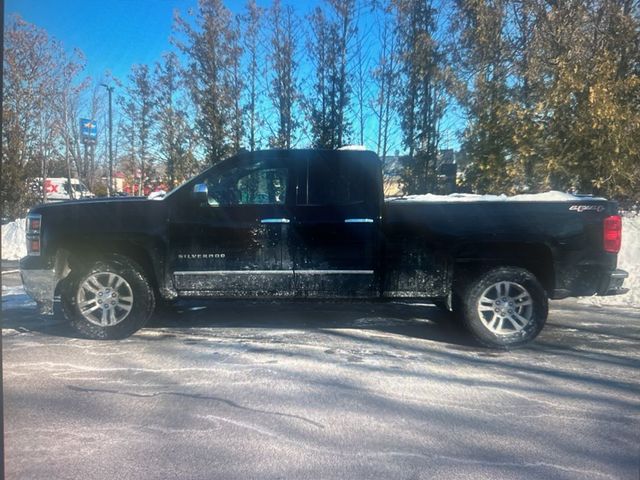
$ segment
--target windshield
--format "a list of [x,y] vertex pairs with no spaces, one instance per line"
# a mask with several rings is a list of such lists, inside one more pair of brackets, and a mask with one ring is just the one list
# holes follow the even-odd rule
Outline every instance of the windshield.
[[[73,192],[75,193],[75,192],[83,194],[85,193],[89,193],[89,190],[82,182],[76,183],[72,181],[72,184],[71,184]],[[68,181],[64,183],[64,190],[68,195],[69,193],[69,183]]]

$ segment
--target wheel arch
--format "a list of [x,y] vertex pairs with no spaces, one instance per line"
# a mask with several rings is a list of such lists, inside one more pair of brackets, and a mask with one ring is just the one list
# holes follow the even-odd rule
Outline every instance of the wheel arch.
[[[66,242],[58,251],[56,266],[56,271],[61,271],[60,280],[68,276],[70,272],[85,268],[95,262],[101,260],[132,261],[138,265],[156,292],[159,288],[159,273],[162,263],[160,259],[151,252],[158,249],[150,240],[146,239],[129,240],[92,238],[79,241]],[[56,288],[60,288],[60,282]]]
[[473,277],[493,268],[502,267],[516,267],[523,268],[533,274],[548,294],[553,291],[555,284],[554,258],[552,249],[544,243],[517,243],[478,243],[463,245],[458,248],[454,256],[454,263],[453,280],[454,284],[462,282],[464,277]]

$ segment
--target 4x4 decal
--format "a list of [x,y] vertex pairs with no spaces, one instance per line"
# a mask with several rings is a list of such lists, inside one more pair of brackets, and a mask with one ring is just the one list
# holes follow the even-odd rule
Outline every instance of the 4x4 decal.
[[571,211],[575,211],[580,213],[586,211],[593,211],[600,212],[604,211],[605,207],[601,205],[571,205],[569,209]]

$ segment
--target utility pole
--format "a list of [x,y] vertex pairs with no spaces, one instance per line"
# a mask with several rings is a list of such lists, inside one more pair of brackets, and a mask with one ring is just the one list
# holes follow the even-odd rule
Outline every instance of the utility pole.
[[69,157],[68,120],[68,86],[66,86],[64,93],[64,131],[65,153],[65,160],[67,168],[67,172],[68,190],[69,199],[74,200],[75,198],[71,180],[72,175],[71,172],[71,165]]
[[109,196],[113,196],[113,159],[112,136],[112,94],[114,87],[104,84],[100,84],[107,89],[108,93],[108,100],[109,104],[108,115],[109,146],[109,175],[108,192]]

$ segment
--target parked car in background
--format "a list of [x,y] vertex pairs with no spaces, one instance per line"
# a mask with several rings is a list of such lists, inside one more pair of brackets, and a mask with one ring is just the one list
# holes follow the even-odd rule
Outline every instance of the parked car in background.
[[[65,177],[52,177],[44,179],[44,187],[46,194],[46,203],[58,202],[72,199],[69,190],[69,180]],[[76,178],[71,178],[71,191],[73,199],[90,198],[96,197],[83,182]],[[31,189],[38,197],[42,197],[42,193],[43,183],[41,178],[31,179]]]

